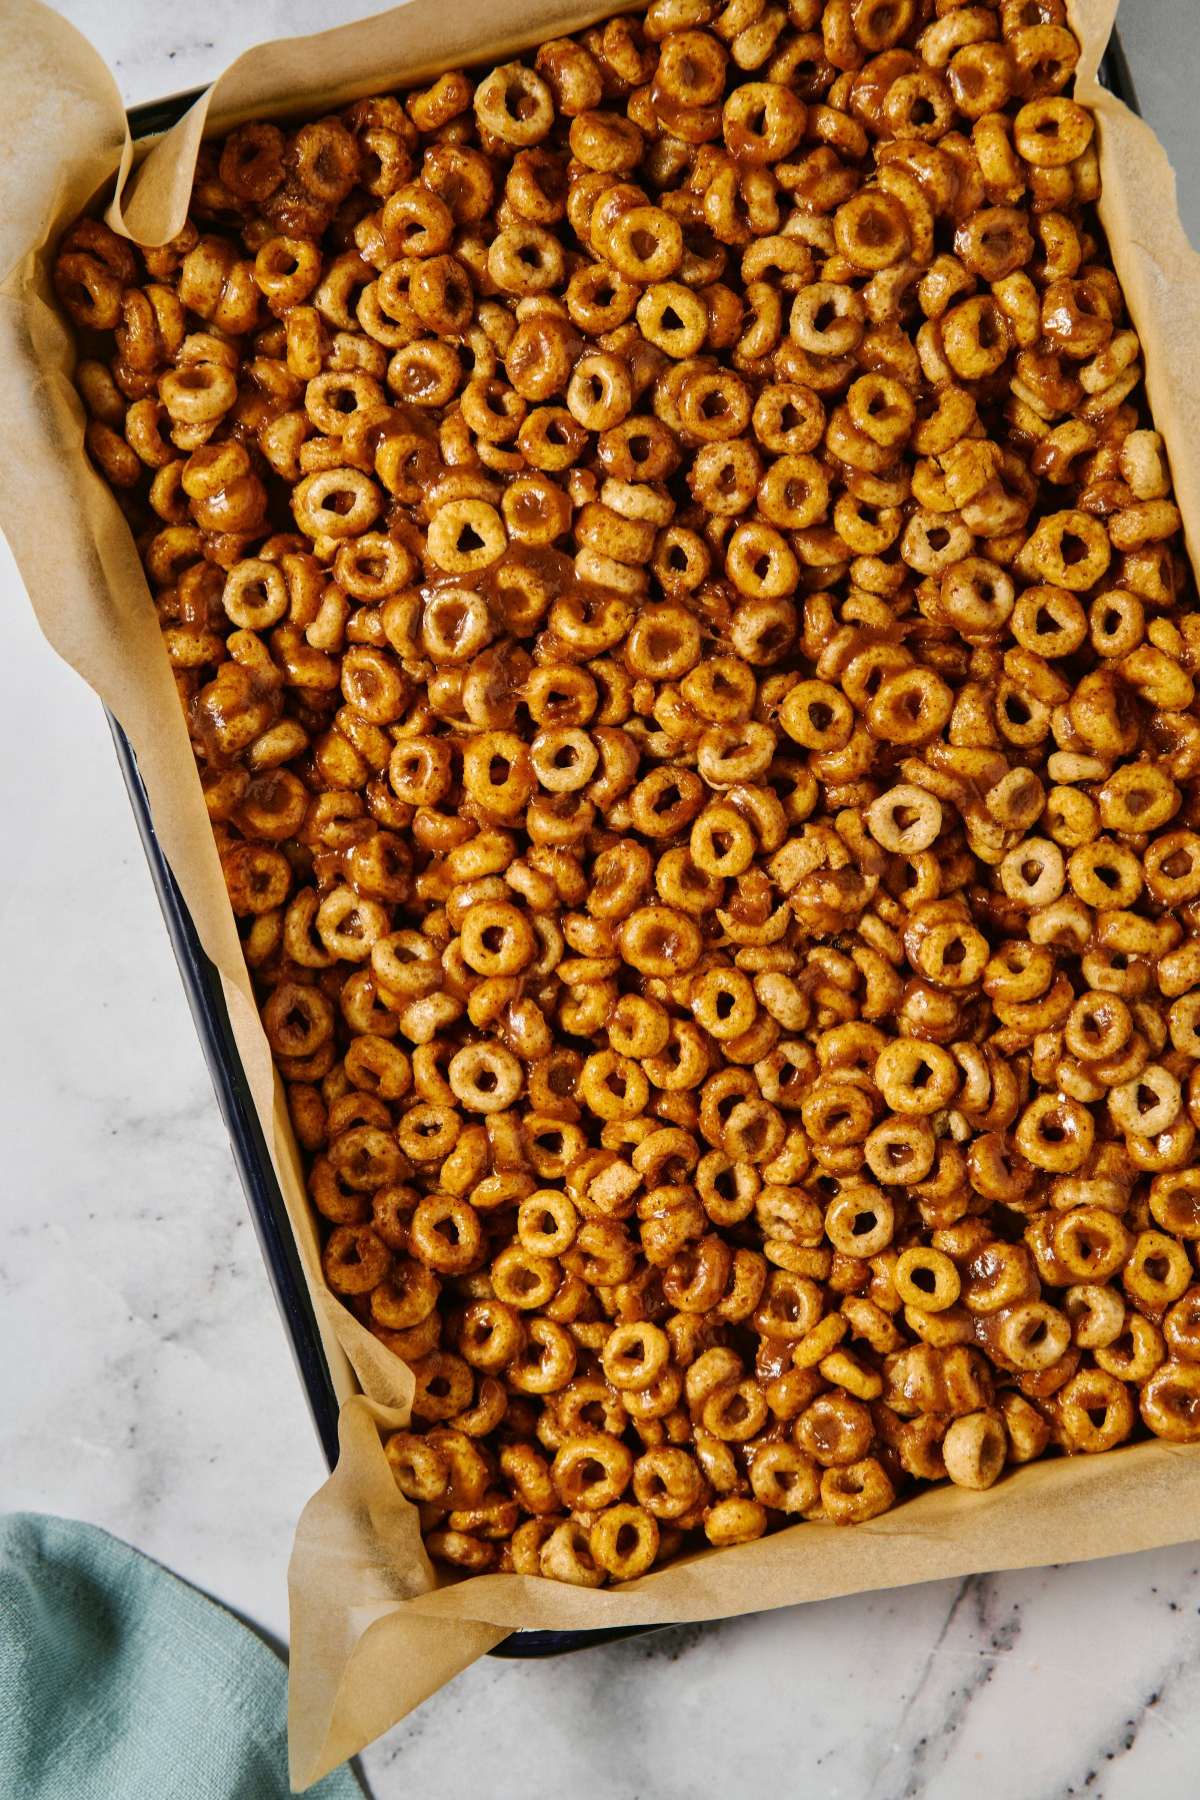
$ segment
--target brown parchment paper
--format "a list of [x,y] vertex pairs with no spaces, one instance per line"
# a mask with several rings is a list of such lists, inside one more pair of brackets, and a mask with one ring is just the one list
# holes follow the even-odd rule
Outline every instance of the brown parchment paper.
[[[128,141],[120,99],[108,69],[75,30],[36,0],[2,0],[0,42],[7,101],[0,155],[0,520],[47,638],[118,716],[135,748],[161,841],[208,952],[221,971],[231,1022],[300,1247],[342,1405],[339,1466],[301,1514],[291,1562],[292,1652],[289,1725],[293,1786],[301,1790],[378,1735],[515,1627],[582,1628],[706,1619],[976,1571],[1083,1560],[1200,1537],[1200,1451],[1152,1442],[1107,1455],[1031,1465],[982,1494],[936,1488],[851,1531],[805,1523],[743,1547],[698,1553],[615,1591],[588,1591],[510,1574],[440,1582],[422,1551],[414,1510],[394,1488],[378,1432],[408,1422],[409,1373],[325,1290],[296,1148],[249,984],[158,627],[131,538],[112,496],[82,454],[82,412],[70,381],[75,350],[50,293],[47,252],[80,208],[110,199],[109,220],[144,243],[162,243],[182,226],[200,138],[251,116],[311,112],[462,64],[492,61],[623,8],[599,0],[417,0],[360,24],[257,48],[240,57],[173,130],[139,160]],[[1200,263],[1179,225],[1171,167],[1150,130],[1096,83],[1118,0],[1067,0],[1083,49],[1075,92],[1097,112],[1104,191],[1100,211],[1145,353],[1149,399],[1169,448],[1193,566],[1200,561],[1200,308]]]

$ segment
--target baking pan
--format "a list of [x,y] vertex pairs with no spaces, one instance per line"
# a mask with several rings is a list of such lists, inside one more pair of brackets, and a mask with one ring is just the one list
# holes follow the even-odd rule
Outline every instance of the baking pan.
[[[331,1469],[338,1457],[337,1400],[287,1213],[232,1033],[218,972],[205,953],[156,834],[148,797],[131,747],[115,717],[108,715],[117,755],[163,916],[239,1171],[254,1227],[323,1450]],[[496,1657],[529,1658],[559,1654],[663,1628],[639,1626],[588,1631],[518,1631],[490,1652]],[[131,133],[135,140],[163,133],[181,117],[203,90],[197,89],[136,106],[127,113]],[[1099,72],[1104,85],[1135,111],[1138,105],[1130,71],[1118,34],[1114,33]]]

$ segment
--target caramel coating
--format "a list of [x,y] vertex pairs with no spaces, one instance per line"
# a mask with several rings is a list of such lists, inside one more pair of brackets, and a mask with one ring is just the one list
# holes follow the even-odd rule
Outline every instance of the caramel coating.
[[1139,349],[1093,208],[1100,186],[1092,120],[1069,94],[1078,50],[1058,2],[655,0],[647,7],[473,76],[452,70],[418,93],[374,97],[296,128],[248,123],[201,153],[190,223],[172,244],[143,252],[86,218],[58,245],[53,281],[81,336],[87,448],[136,532],[191,735],[232,902],[305,1159],[330,1288],[414,1372],[413,1422],[384,1448],[434,1557],[464,1573],[504,1569],[592,1587],[635,1578],[682,1549],[745,1543],[795,1520],[866,1521],[931,1480],[980,1489],[1042,1453],[1096,1453],[1141,1435],[1200,1442],[1200,726],[1193,674],[1200,648],[1165,447],[1145,409]]

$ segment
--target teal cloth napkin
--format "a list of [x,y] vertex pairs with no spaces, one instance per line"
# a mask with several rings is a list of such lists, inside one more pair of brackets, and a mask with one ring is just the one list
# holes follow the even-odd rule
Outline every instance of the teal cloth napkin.
[[[0,1800],[274,1800],[288,1795],[285,1668],[273,1651],[233,1616],[143,1555],[93,1525],[28,1512],[0,1518]],[[342,1768],[308,1791],[317,1800],[363,1800],[354,1775]]]

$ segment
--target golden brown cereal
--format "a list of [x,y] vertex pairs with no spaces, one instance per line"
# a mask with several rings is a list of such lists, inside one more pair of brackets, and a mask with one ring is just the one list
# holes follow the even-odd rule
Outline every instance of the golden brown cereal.
[[957,1485],[975,1489],[986,1489],[995,1482],[1003,1468],[1007,1452],[1007,1441],[1003,1425],[993,1414],[977,1412],[955,1418],[947,1430],[941,1446],[946,1472]]
[[1137,1435],[1200,1441],[1200,854],[1194,621],[1166,450],[1145,407],[1139,348],[1099,227],[1093,122],[1068,91],[1078,52],[1059,0],[792,0],[791,7],[656,0],[644,13],[298,127],[248,122],[213,147],[177,245],[144,252],[87,218],[57,246],[54,286],[81,334],[85,445],[136,531],[200,770],[229,892],[304,1156],[331,1289],[414,1373],[413,1423],[384,1452],[436,1558],[465,1573],[504,1568],[587,1586],[635,1578],[680,1548],[745,1543],[794,1519],[867,1520],[930,1480],[987,1488],[1010,1462],[1108,1448]]

